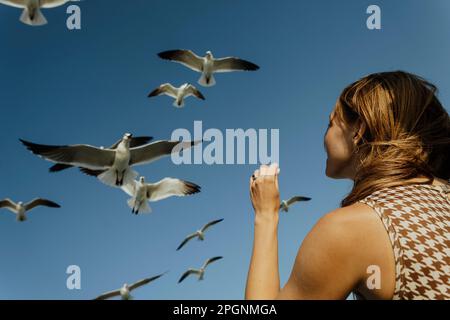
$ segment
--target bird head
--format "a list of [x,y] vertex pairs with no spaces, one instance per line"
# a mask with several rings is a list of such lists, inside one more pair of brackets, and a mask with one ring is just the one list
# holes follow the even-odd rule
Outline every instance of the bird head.
[[130,140],[132,138],[132,134],[130,133],[125,133],[123,137],[123,140]]
[[206,57],[208,58],[212,58],[213,56],[211,51],[207,51],[206,53]]
[[21,201],[20,201],[16,204],[21,207],[23,206],[23,202]]
[[140,183],[144,184],[145,182],[145,177],[143,176],[142,175],[139,179]]

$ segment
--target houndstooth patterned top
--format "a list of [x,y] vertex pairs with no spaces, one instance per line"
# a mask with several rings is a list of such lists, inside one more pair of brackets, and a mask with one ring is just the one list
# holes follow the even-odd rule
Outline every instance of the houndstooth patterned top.
[[373,208],[382,221],[388,233],[394,251],[396,274],[396,281],[393,299],[450,299],[450,201],[448,197],[450,190],[450,185],[413,184],[381,189],[359,201]]

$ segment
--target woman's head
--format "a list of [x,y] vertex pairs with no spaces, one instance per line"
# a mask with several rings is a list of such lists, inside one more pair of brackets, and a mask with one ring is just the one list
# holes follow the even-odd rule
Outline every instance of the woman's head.
[[437,90],[434,85],[415,75],[399,71],[371,74],[351,84],[343,90],[331,115],[331,122],[325,137],[325,146],[328,154],[326,175],[333,178],[349,178],[354,180],[353,191],[341,202],[344,207],[384,187],[399,185],[410,179],[422,176],[427,177],[431,180],[433,176],[448,180],[450,176],[450,117],[436,96]]

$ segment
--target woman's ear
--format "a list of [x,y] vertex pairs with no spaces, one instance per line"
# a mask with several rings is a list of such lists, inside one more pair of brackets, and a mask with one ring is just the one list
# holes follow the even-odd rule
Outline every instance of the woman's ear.
[[354,130],[353,141],[355,145],[358,145],[363,137],[364,133],[365,133],[366,127],[365,123],[360,120],[358,120],[354,126]]

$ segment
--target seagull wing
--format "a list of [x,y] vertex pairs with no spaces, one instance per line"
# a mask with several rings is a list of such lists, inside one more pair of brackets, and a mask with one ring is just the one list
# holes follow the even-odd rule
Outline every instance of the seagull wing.
[[31,152],[44,158],[49,161],[57,163],[68,164],[95,170],[100,169],[106,169],[113,165],[115,157],[115,150],[97,148],[89,145],[72,145],[60,146],[36,144],[20,139],[20,140]]
[[206,231],[209,227],[218,223],[224,220],[225,219],[218,219],[220,220],[215,220],[208,223],[204,226],[203,227],[201,230],[202,232]]
[[38,206],[45,206],[55,208],[60,208],[60,205],[52,201],[45,199],[39,198],[37,198],[33,200],[26,204],[25,205],[25,209],[28,211]]
[[291,198],[287,201],[288,206],[296,202],[303,201],[308,201],[312,199],[308,197],[299,196],[295,196]]
[[41,8],[47,8],[45,9],[54,8],[63,5],[66,3],[72,1],[70,0],[40,0],[40,4]]
[[227,58],[215,59],[214,62],[214,72],[222,72],[243,71],[255,71],[259,69],[259,66],[251,62],[237,58],[233,57],[225,57]]
[[49,168],[49,171],[52,172],[57,172],[65,170],[73,167],[72,165],[64,164],[60,164],[58,163]]
[[138,182],[135,180],[132,181],[132,182],[121,187],[123,191],[132,197],[134,197],[136,194],[137,186]]
[[198,235],[195,233],[188,235],[179,246],[178,245],[177,251],[181,249],[184,245],[192,239],[196,237]]
[[147,184],[147,197],[149,201],[158,201],[173,196],[184,196],[194,194],[200,192],[201,187],[191,182],[173,178],[165,178],[154,184]]
[[116,296],[120,296],[120,289],[112,291],[108,292],[107,292],[95,298],[94,300],[103,300],[111,298]]
[[177,88],[176,88],[169,83],[166,83],[161,85],[150,93],[148,96],[148,97],[152,97],[157,96],[163,94],[165,94],[173,98],[177,98],[178,92]]
[[205,98],[201,92],[194,86],[189,84],[186,90],[186,97],[192,95],[198,98],[198,99],[205,100]]
[[[153,138],[154,137],[145,136],[142,136],[138,137],[132,137],[130,140],[130,148],[132,148],[144,145],[149,143]],[[123,139],[120,139],[110,147],[108,148],[113,150],[116,149],[122,140]]]
[[207,260],[203,266],[203,270],[204,269],[211,263],[215,261],[219,260],[223,258],[222,256],[217,256],[212,258],[211,258]]
[[129,289],[132,290],[133,290],[139,287],[147,284],[161,277],[164,274],[161,274],[150,278],[146,278],[136,282],[129,286]]
[[192,274],[199,274],[199,271],[195,269],[188,269],[181,277],[178,282],[179,283],[180,283],[187,277]]
[[168,50],[170,51],[165,51],[158,54],[159,57],[166,60],[169,60],[180,63],[193,70],[199,72],[203,72],[203,63],[204,59],[198,56],[190,50]]
[[[186,149],[200,142],[188,142],[172,141],[160,140],[162,141],[157,141],[138,147],[130,149],[131,156],[130,161],[130,166],[139,164],[143,164],[152,162],[164,156],[170,155],[172,152],[181,151],[181,149]],[[178,147],[173,150],[176,145]]]
[[9,210],[13,212],[16,212],[16,204],[11,200],[7,198],[8,199],[1,200],[0,203],[0,208],[4,208]]
[[25,4],[25,0],[0,0],[0,3],[6,5],[17,8],[22,8],[22,9],[26,6]]

